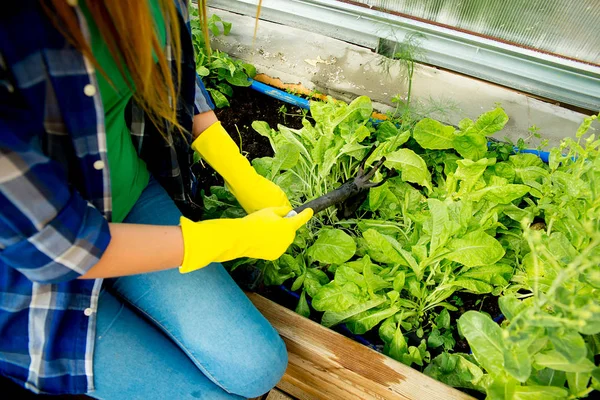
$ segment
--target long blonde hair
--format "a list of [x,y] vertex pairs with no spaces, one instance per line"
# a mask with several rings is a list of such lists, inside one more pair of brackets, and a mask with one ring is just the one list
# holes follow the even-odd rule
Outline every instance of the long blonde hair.
[[[175,76],[171,72],[169,62],[161,45],[148,0],[84,0],[112,56],[117,62],[121,73],[127,82],[126,71],[130,75],[134,88],[134,98],[146,113],[159,130],[164,135],[162,122],[166,120],[172,127],[182,129],[177,120],[176,105],[181,74],[181,67],[178,61]],[[90,45],[82,33],[77,16],[66,0],[41,0],[44,8],[62,34],[102,73],[103,72],[93,54]],[[170,30],[172,58],[181,60],[181,46],[178,17],[174,0],[157,0]],[[153,55],[157,56],[158,62],[154,59]]]

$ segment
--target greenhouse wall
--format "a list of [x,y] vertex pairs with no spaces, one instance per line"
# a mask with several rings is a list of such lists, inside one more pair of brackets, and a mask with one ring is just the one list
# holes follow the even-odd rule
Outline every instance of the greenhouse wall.
[[[378,110],[383,111],[393,110],[392,98],[398,95],[405,96],[407,89],[407,78],[405,69],[401,62],[391,60],[375,53],[369,49],[313,32],[260,20],[257,37],[253,42],[254,18],[213,8],[209,11],[217,14],[225,20],[234,23],[230,36],[219,36],[213,39],[213,47],[256,65],[258,71],[287,83],[299,83],[309,89],[328,94],[340,99],[349,101],[361,95],[369,96]],[[573,135],[585,115],[523,94],[503,87],[426,65],[418,65],[413,80],[413,93],[416,107],[424,114],[437,118],[447,123],[456,124],[464,117],[476,118],[499,103],[506,111],[511,119],[498,139],[508,136],[512,140],[529,136],[528,129],[535,124],[539,128],[543,138],[548,138],[553,146],[566,136]],[[528,144],[533,147],[538,143],[532,138]]]
[[357,0],[355,3],[389,12],[394,12],[492,38],[594,64],[600,64],[600,36],[597,31],[600,24],[600,3],[596,0],[508,0],[500,1],[478,0]]
[[[395,44],[402,44],[410,38],[418,38],[420,51],[413,57],[416,61],[484,80],[565,105],[592,111],[600,109],[600,66],[551,53],[567,48],[588,59],[598,56],[598,35],[594,35],[597,29],[585,29],[588,20],[598,14],[597,6],[588,11],[580,5],[591,1],[576,2],[572,9],[587,11],[572,25],[573,40],[579,40],[580,31],[587,35],[587,39],[579,42],[586,50],[577,50],[579,45],[566,45],[567,40],[551,39],[554,21],[550,16],[537,24],[548,25],[539,45],[555,43],[555,48],[546,47],[543,52],[521,44],[509,42],[508,37],[496,38],[489,36],[489,30],[496,26],[498,34],[504,32],[496,20],[487,19],[488,23],[480,22],[470,24],[472,31],[437,22],[434,18],[440,18],[448,13],[422,11],[419,15],[430,16],[431,20],[406,14],[411,8],[403,8],[401,2],[386,2],[385,8],[394,6],[404,12],[386,11],[377,6],[384,6],[383,2],[364,2],[332,0],[263,0],[260,19],[319,34],[361,46],[375,52]],[[252,17],[256,16],[257,0],[209,0],[209,6]],[[499,12],[493,4],[509,4],[505,2],[485,2],[489,7],[489,14]],[[447,23],[456,20],[457,16],[443,20]],[[440,1],[427,0],[419,3],[427,4]],[[413,14],[420,10],[415,4]],[[558,0],[551,0],[546,3],[553,4]],[[540,3],[536,0],[527,3]],[[471,3],[466,0],[460,4]],[[459,4],[453,0],[450,4]]]

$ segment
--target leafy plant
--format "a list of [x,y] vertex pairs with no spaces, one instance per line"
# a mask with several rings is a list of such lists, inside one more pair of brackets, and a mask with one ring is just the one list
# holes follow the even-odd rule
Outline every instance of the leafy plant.
[[[254,66],[239,60],[235,60],[225,53],[210,48],[209,41],[206,41],[196,7],[190,6],[190,22],[198,76],[202,77],[203,81],[217,108],[229,106],[229,98],[233,96],[233,86],[249,87],[251,83],[248,78],[254,78],[256,71]],[[218,15],[214,14],[208,19],[204,31],[210,31],[214,36],[229,35],[233,24],[222,20]]]
[[466,312],[458,321],[459,328],[471,347],[474,359],[469,367],[473,374],[461,374],[462,365],[458,363],[449,365],[448,355],[439,356],[426,370],[430,375],[462,387],[475,387],[486,392],[489,399],[536,398],[546,397],[558,399],[581,398],[600,388],[600,369],[597,365],[597,357],[600,351],[600,199],[598,192],[600,181],[600,141],[593,135],[583,139],[594,117],[588,117],[577,133],[577,140],[564,139],[560,147],[552,150],[549,169],[543,169],[532,162],[521,172],[522,180],[533,189],[534,200],[528,203],[531,213],[543,220],[542,229],[533,225],[526,215],[522,221],[523,237],[527,244],[527,252],[513,279],[515,283],[499,301],[500,307],[507,320],[500,327],[484,314],[474,311]]
[[[600,162],[597,155],[598,140],[565,141],[561,147],[552,150],[549,165],[530,153],[509,154],[503,144],[488,145],[488,136],[501,130],[509,119],[500,107],[481,115],[477,120],[464,119],[456,129],[426,118],[404,132],[392,121],[374,124],[370,117],[373,108],[369,99],[361,96],[349,104],[338,102],[311,102],[311,119],[304,119],[302,129],[291,129],[279,124],[276,130],[257,120],[252,127],[270,141],[276,155],[252,160],[256,170],[282,187],[295,207],[335,189],[353,176],[361,159],[375,146],[366,163],[372,165],[385,155],[388,180],[353,205],[349,214],[348,206],[318,214],[300,231],[288,252],[277,261],[238,260],[232,267],[251,262],[263,271],[265,284],[284,284],[301,294],[296,310],[304,315],[320,312],[323,326],[344,325],[357,335],[377,328],[386,354],[404,363],[424,368],[427,373],[451,385],[493,393],[517,393],[516,398],[526,398],[528,393],[537,393],[542,381],[556,385],[547,369],[568,351],[577,360],[566,360],[586,368],[555,366],[551,369],[567,368],[564,382],[541,391],[551,397],[565,394],[563,386],[568,380],[569,396],[584,396],[596,382],[598,371],[589,367],[600,346],[596,334],[583,319],[596,328],[598,311],[598,240],[593,232],[598,232]],[[451,353],[459,336],[453,316],[461,302],[460,293],[500,296],[500,306],[507,319],[500,327],[484,312],[468,311],[459,320],[460,333],[468,340],[474,354]],[[209,202],[213,216],[234,215],[241,210],[227,201],[227,192],[215,193]]]

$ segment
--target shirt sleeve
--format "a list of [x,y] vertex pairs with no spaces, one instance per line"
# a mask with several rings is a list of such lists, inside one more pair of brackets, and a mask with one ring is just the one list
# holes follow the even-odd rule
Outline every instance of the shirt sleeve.
[[194,115],[209,111],[214,110],[215,107],[210,96],[203,83],[199,75],[196,73],[196,85],[194,107]]
[[[210,95],[206,89],[200,76],[196,74],[195,96],[194,103],[194,115],[195,115],[216,109]],[[176,0],[176,5],[180,12],[189,34],[191,38],[190,14],[188,6],[188,2],[184,1]]]
[[[12,125],[3,120],[0,114],[0,199],[0,259],[2,263],[19,271],[32,281],[42,283],[56,283],[74,279],[84,274],[98,262],[110,241],[108,223],[98,210],[81,197],[68,183],[65,173],[61,166],[38,150],[34,140],[26,140],[27,135],[18,135]],[[22,129],[27,129],[25,121]]]

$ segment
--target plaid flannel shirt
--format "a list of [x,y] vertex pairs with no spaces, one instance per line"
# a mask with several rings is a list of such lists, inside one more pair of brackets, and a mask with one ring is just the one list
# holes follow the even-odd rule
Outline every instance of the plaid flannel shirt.
[[[100,259],[110,240],[108,222],[111,218],[111,191],[104,124],[104,113],[93,67],[54,27],[37,0],[23,0],[4,4],[0,16],[0,373],[35,392],[50,393],[85,393],[94,389],[92,364],[95,333],[95,319],[101,280],[76,280]],[[126,113],[134,144],[151,172],[179,205],[189,201],[192,177],[189,171],[191,152],[187,141],[175,134],[166,142],[133,101]],[[186,4],[177,4],[180,12],[182,51],[182,84],[176,104],[181,125],[190,133],[194,115],[214,107],[196,72]],[[75,6],[82,32],[89,38],[86,20]],[[175,67],[168,44],[170,35],[168,20],[166,55]]]

